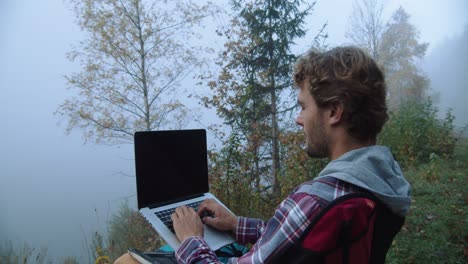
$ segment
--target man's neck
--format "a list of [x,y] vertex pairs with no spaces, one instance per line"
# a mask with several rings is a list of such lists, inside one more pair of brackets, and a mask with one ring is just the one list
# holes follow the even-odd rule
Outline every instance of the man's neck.
[[360,141],[346,134],[338,138],[332,146],[330,146],[330,160],[334,160],[346,153],[353,150],[365,147],[376,145],[376,141],[375,139],[371,139],[364,141]]

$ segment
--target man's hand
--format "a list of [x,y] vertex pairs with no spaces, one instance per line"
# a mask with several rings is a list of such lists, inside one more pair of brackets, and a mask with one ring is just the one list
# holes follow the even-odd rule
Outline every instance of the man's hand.
[[206,215],[207,212],[210,216],[203,216],[203,222],[208,225],[220,230],[227,231],[235,231],[237,227],[237,217],[223,206],[218,203],[212,199],[206,199],[200,206],[198,212],[199,216]]
[[177,208],[171,217],[173,222],[174,229],[177,237],[181,243],[185,241],[188,237],[193,236],[198,236],[203,237],[204,227],[202,223],[199,215],[191,208],[184,206],[182,206]]

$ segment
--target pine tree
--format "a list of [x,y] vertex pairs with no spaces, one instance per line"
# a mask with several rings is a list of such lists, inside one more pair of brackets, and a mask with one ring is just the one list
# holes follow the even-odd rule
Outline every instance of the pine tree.
[[280,140],[284,132],[290,128],[286,125],[291,120],[290,111],[294,109],[296,104],[295,95],[295,91],[292,87],[291,68],[296,59],[296,55],[291,51],[296,39],[303,37],[306,32],[303,26],[306,18],[310,13],[313,6],[299,0],[291,1],[280,1],[276,0],[258,1],[235,0],[231,2],[237,15],[231,22],[231,27],[224,33],[228,38],[225,49],[220,56],[219,64],[222,70],[217,79],[213,80],[209,83],[211,88],[214,92],[214,96],[204,98],[203,102],[207,106],[216,108],[218,114],[231,129],[231,135],[226,141],[226,146],[233,149],[224,151],[226,159],[233,150],[241,153],[242,161],[236,164],[231,160],[223,160],[227,163],[238,168],[239,177],[246,176],[254,192],[258,192],[279,195],[281,187],[279,178],[283,172]]

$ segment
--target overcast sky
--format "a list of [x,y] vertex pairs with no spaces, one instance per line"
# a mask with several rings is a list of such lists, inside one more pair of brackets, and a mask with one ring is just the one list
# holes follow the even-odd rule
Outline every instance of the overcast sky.
[[[115,208],[128,197],[134,207],[135,179],[122,174],[134,174],[133,146],[128,145],[111,147],[83,143],[81,131],[75,130],[69,135],[64,135],[64,125],[53,113],[61,102],[70,96],[70,91],[65,88],[64,75],[79,71],[78,67],[65,59],[65,53],[70,50],[70,46],[82,39],[83,35],[75,24],[72,14],[60,0],[0,0],[0,139],[2,143],[0,149],[0,243],[7,239],[19,244],[26,241],[33,247],[48,246],[50,258],[57,260],[65,255],[84,256],[83,242],[97,228],[105,230],[104,223]],[[390,1],[386,2],[386,17],[401,5],[411,16],[410,20],[420,31],[421,41],[430,43],[427,62],[431,65],[423,65],[447,106],[449,100],[458,100],[456,108],[458,122],[462,125],[467,123],[465,101],[467,97],[462,85],[467,82],[461,77],[467,72],[466,31],[468,8],[468,1],[462,0],[412,0]],[[353,1],[341,0],[323,0],[318,2],[310,20],[312,32],[328,21],[329,45],[348,43],[344,36]],[[456,43],[464,38],[464,44]],[[451,52],[444,55],[448,48]],[[448,78],[454,82],[444,81]]]

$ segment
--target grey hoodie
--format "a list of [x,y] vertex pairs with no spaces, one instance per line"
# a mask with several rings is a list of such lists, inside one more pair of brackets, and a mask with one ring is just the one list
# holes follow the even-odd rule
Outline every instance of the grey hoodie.
[[388,148],[383,146],[371,146],[353,150],[344,154],[335,160],[331,161],[321,172],[316,179],[324,177],[333,177],[360,187],[366,189],[372,193],[385,204],[395,213],[402,216],[407,216],[411,204],[410,191],[410,185],[404,177],[401,169]]

